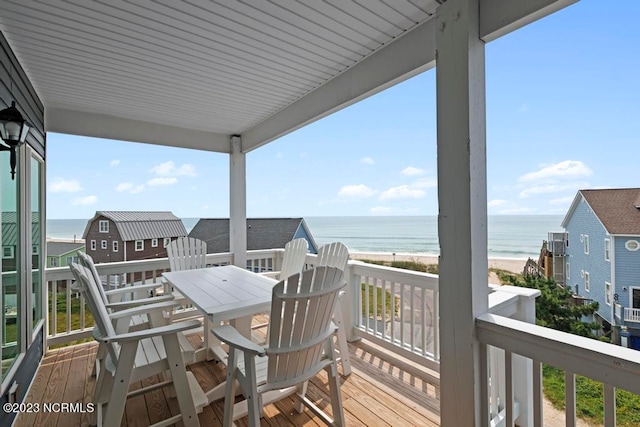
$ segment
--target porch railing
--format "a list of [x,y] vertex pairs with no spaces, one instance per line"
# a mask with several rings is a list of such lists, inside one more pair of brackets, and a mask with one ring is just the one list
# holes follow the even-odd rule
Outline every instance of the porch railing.
[[636,308],[632,308],[626,307],[624,309],[624,321],[627,322],[640,322],[640,309]]

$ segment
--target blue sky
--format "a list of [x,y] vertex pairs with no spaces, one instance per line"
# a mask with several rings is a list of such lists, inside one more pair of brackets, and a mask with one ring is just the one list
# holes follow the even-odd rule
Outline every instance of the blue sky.
[[[613,8],[598,0],[586,0],[486,45],[488,196],[489,214],[564,214],[579,188],[639,187],[637,161],[640,157],[640,34],[637,30],[640,3],[636,0],[619,0]],[[247,154],[247,216],[437,215],[436,156],[435,70],[431,70]],[[181,217],[229,217],[229,155],[140,144],[86,138],[49,133],[47,146],[48,218],[89,218],[98,210],[169,210]]]

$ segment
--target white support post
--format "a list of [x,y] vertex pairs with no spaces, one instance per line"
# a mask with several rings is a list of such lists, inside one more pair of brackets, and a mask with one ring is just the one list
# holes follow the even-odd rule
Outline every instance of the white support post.
[[230,217],[229,228],[230,250],[233,254],[233,264],[242,268],[246,268],[247,248],[246,207],[246,154],[242,152],[241,141],[240,136],[232,136],[231,141],[230,164]]
[[439,275],[441,354],[440,360],[441,396],[441,426],[480,426],[489,424],[481,415],[488,412],[481,408],[481,393],[488,393],[481,389],[480,344],[475,337],[475,317],[488,311],[487,211],[485,81],[484,44],[479,37],[478,0],[450,0],[438,7],[436,21],[437,144],[438,164],[439,236],[440,248]]

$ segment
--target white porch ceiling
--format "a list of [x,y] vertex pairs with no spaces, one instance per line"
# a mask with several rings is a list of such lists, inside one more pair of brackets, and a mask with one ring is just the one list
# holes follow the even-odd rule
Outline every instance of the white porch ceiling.
[[[437,0],[256,0],[132,0],[128,1],[90,0],[0,0],[0,28],[44,103],[48,131],[229,152],[229,135],[242,134],[245,152],[434,65],[435,56],[435,16]],[[529,15],[548,13],[574,0],[507,0],[511,5],[502,12],[504,0],[487,0],[487,38],[493,38],[512,25],[524,25]]]

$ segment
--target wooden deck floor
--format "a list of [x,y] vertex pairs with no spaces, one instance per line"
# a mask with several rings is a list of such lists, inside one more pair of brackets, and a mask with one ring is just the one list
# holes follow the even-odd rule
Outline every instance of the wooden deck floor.
[[[348,344],[352,362],[352,375],[343,378],[341,388],[347,426],[439,426],[439,379],[410,363],[399,360],[391,354],[365,341]],[[25,401],[39,403],[41,409],[44,403],[90,403],[96,378],[91,375],[97,344],[88,343],[49,351],[46,355]],[[128,399],[122,426],[144,426],[158,421],[178,412],[177,401],[169,396],[169,388],[163,389]],[[45,412],[41,410],[37,413],[21,413],[15,422],[16,427],[40,426],[63,427],[95,425],[95,417],[89,413],[73,413]],[[301,415],[293,410],[294,399],[290,398],[266,407],[262,426],[315,426],[324,424],[307,409]],[[224,380],[225,369],[214,362],[201,362],[189,366],[205,391]],[[322,408],[330,404],[325,371],[312,381],[307,392]],[[223,408],[221,399],[205,408],[199,416],[201,426],[221,426]],[[190,338],[197,345],[201,345],[201,338],[196,335]],[[245,417],[237,425],[247,425]],[[158,379],[145,380],[152,382]]]

